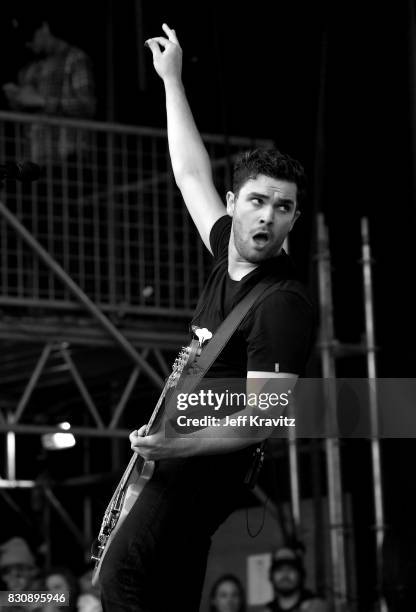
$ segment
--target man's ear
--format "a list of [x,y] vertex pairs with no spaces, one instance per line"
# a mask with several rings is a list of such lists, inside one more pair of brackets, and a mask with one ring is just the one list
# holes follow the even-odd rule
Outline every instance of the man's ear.
[[235,203],[235,199],[236,199],[234,194],[232,191],[228,191],[226,195],[227,209],[227,214],[231,217],[232,217],[234,213]]
[[301,211],[300,210],[296,210],[294,214],[294,217],[291,224],[289,231],[290,232],[293,228],[296,221],[299,217],[301,215]]

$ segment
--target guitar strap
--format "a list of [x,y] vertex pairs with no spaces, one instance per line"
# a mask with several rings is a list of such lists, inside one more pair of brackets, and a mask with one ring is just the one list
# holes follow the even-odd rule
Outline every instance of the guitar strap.
[[268,275],[258,282],[238,304],[232,310],[220,325],[207,346],[203,348],[200,356],[194,366],[190,366],[190,373],[192,377],[202,378],[207,372],[247,314],[262,297],[264,297],[268,289],[277,290],[285,290],[296,294],[305,299],[304,295],[299,291],[295,287],[292,280],[285,279],[277,282],[274,276]]

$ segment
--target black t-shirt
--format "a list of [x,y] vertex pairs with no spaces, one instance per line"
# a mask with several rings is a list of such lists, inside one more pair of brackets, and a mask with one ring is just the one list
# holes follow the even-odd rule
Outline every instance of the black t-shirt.
[[[274,274],[277,282],[286,279],[294,279],[284,285],[289,289],[272,291],[254,307],[240,325],[206,375],[207,378],[235,378],[245,382],[247,371],[275,371],[275,364],[279,364],[280,372],[302,373],[311,344],[313,331],[313,309],[304,289],[296,279],[293,265],[289,257],[284,253],[263,263],[239,281],[233,281],[228,274],[228,247],[232,221],[229,216],[222,216],[214,225],[210,234],[210,243],[214,258],[214,266],[202,293],[191,323],[209,329],[213,334],[229,312],[250,290],[262,277]],[[218,498],[222,496],[225,500],[235,495],[231,485],[240,486],[252,460],[253,445],[234,452],[217,455],[199,455],[184,459],[169,459],[157,462],[157,481],[169,481],[169,473],[187,468],[200,477],[205,492],[200,494],[217,501],[203,503],[210,508],[209,516],[216,516]],[[198,478],[192,485],[197,488]],[[196,414],[200,408],[195,407]],[[217,495],[211,496],[213,490]],[[188,409],[187,416],[192,412]]]
[[199,301],[191,324],[207,328],[213,333],[233,308],[263,276],[273,274],[277,282],[289,278],[291,283],[285,283],[285,288],[269,291],[247,315],[225,347],[207,374],[208,378],[219,377],[223,378],[246,377],[247,371],[285,372],[302,374],[313,341],[314,313],[311,303],[302,284],[296,280],[296,275],[291,259],[283,252],[278,256],[261,263],[258,267],[238,281],[231,280],[228,273],[228,247],[232,223],[232,219],[227,215],[217,220],[210,233],[210,243],[215,263]]
[[[201,295],[191,323],[200,327],[207,327],[213,334],[233,307],[265,276],[275,275],[276,281],[291,279],[282,290],[266,291],[266,297],[260,299],[242,322],[208,372],[205,378],[237,378],[241,382],[246,379],[247,371],[276,371],[276,363],[279,371],[301,374],[309,352],[313,336],[314,320],[313,308],[304,288],[296,279],[294,268],[290,258],[284,253],[263,263],[239,281],[233,281],[228,274],[228,247],[232,221],[229,216],[222,216],[214,225],[210,234],[210,243],[214,258],[214,266]],[[204,482],[210,492],[209,478],[214,478],[212,488],[218,491],[223,486],[227,489],[231,482],[241,482],[251,462],[254,445],[234,452],[219,455],[195,456],[184,462],[204,476]],[[158,461],[159,477],[177,468],[178,460]],[[196,416],[199,412],[199,407],[187,410],[187,416]],[[230,413],[238,409],[232,406]],[[225,407],[222,416],[226,413]]]

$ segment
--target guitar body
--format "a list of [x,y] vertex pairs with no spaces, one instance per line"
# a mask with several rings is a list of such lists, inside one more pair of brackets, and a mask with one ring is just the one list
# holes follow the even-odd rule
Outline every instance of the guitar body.
[[[97,586],[102,563],[122,524],[153,475],[155,467],[155,461],[146,461],[134,453],[106,509],[99,534],[93,545],[91,558],[95,561],[95,565],[92,578],[92,584]],[[157,428],[157,423],[160,423],[161,406],[169,390],[176,386],[186,367],[189,368],[200,351],[201,342],[193,340],[190,345],[182,350],[174,363],[172,374],[168,377],[163,390],[147,426],[145,435],[148,435]]]
[[105,541],[101,542],[97,539],[97,546],[93,553],[92,558],[97,560],[93,571],[92,580],[93,587],[98,584],[100,571],[104,558],[116,536],[118,531],[135,503],[152,477],[154,472],[155,464],[153,461],[144,461],[141,470],[140,475],[137,469],[133,470],[126,484],[120,512],[117,518],[117,521]]
[[140,475],[136,472],[136,478],[132,478],[130,483],[128,484],[126,492],[123,506],[117,525],[117,530],[131,509],[133,505],[142,492],[147,483],[149,482],[153,475],[155,465],[155,461],[145,461],[142,468]]

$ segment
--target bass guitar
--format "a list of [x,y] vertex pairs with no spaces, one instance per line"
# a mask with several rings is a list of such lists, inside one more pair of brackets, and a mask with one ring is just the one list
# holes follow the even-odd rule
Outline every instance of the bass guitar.
[[[129,463],[106,509],[98,536],[92,547],[91,559],[95,561],[95,565],[92,578],[93,586],[98,583],[101,566],[104,558],[120,527],[136,501],[152,477],[156,462],[145,460],[134,452]],[[213,335],[203,338],[199,332],[203,330],[197,330],[198,340],[192,340],[189,346],[182,348],[174,362],[171,373],[166,380],[164,387],[145,430],[145,435],[149,435],[158,428],[163,411],[162,407],[167,404],[168,398],[171,392],[190,368],[199,354],[202,345],[205,340]]]

